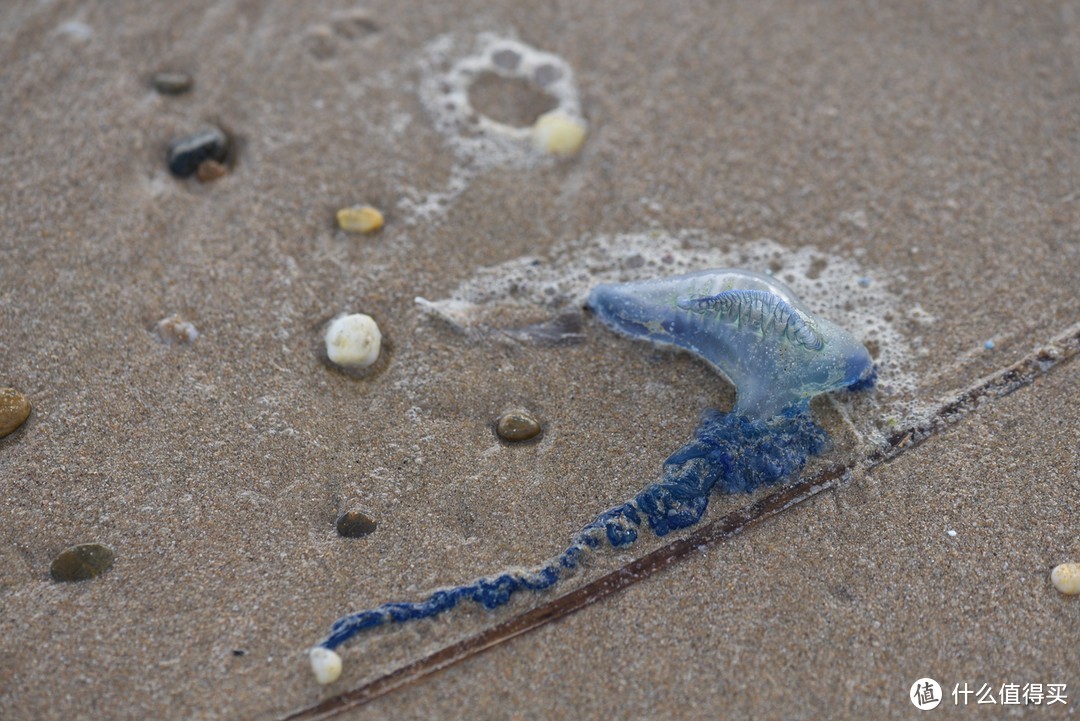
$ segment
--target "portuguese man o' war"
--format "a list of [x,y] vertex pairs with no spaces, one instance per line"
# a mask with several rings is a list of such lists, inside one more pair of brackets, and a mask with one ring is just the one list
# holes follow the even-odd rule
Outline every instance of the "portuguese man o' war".
[[826,319],[813,316],[784,284],[769,276],[745,270],[721,269],[696,272],[670,278],[596,286],[587,302],[601,320],[624,334],[688,349],[714,366],[736,386],[737,398],[734,413],[752,418],[767,419],[809,400],[813,395],[872,381],[874,367],[867,349],[848,333]]
[[574,536],[566,550],[535,567],[508,571],[455,587],[438,590],[420,602],[390,603],[342,617],[333,624],[330,632],[310,653],[311,666],[319,683],[330,683],[340,675],[341,659],[333,650],[359,632],[382,625],[432,617],[469,600],[491,610],[507,603],[516,591],[544,591],[575,572],[587,555],[605,543],[616,549],[636,542],[643,524],[659,537],[697,523],[705,512],[714,487],[725,493],[747,492],[795,476],[810,458],[828,448],[828,436],[809,414],[810,397],[841,388],[865,388],[875,383],[875,369],[866,348],[840,327],[811,313],[786,286],[768,276],[742,270],[709,270],[663,279],[596,286],[587,303],[600,319],[624,334],[689,349],[714,366],[736,385],[737,400],[733,412],[706,411],[693,439],[666,459],[661,478],[627,502],[604,511]]

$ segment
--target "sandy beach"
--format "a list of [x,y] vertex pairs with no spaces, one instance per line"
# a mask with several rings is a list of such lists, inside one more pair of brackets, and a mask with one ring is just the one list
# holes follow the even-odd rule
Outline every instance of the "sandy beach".
[[[0,386],[22,392],[34,408],[27,422],[0,441],[0,719],[286,719],[592,581],[671,541],[646,535],[633,547],[599,553],[578,577],[490,612],[470,603],[435,619],[377,629],[342,646],[343,676],[325,688],[313,680],[306,655],[339,616],[552,557],[584,523],[658,479],[664,459],[690,439],[703,410],[732,408],[734,388],[696,357],[618,336],[582,308],[592,284],[659,276],[721,264],[772,273],[869,347],[880,368],[876,390],[817,398],[811,408],[834,443],[806,472],[841,463],[851,470],[834,488],[591,606],[338,715],[348,719],[749,718],[907,718],[919,713],[906,695],[916,678],[934,677],[945,691],[938,715],[988,714],[953,701],[955,685],[1067,684],[1068,703],[994,711],[1064,719],[1080,704],[1080,601],[1054,590],[1050,568],[1080,559],[1079,297],[1080,257],[1080,12],[1074,4],[766,3],[254,2],[23,2],[0,9]],[[325,324],[340,313],[370,314],[382,332],[382,355],[368,372],[347,374],[325,361]],[[178,178],[168,169],[169,144],[212,125],[228,136],[217,179]],[[116,553],[111,569],[93,580],[59,584],[49,574],[56,554],[80,543],[104,543]],[[580,150],[559,157],[537,146],[530,123],[557,107],[587,129]],[[1027,358],[1038,373],[935,424],[949,400]],[[494,431],[499,414],[520,407],[537,417],[544,432],[528,443],[503,443]],[[379,208],[386,224],[371,235],[340,230],[334,214],[357,204]],[[867,468],[899,429],[933,428],[893,461]],[[341,538],[334,523],[344,511],[363,511],[378,527],[364,538]],[[706,523],[766,495],[713,497]],[[162,71],[188,76],[190,87],[171,95],[153,85]],[[512,64],[522,77],[491,77]]]

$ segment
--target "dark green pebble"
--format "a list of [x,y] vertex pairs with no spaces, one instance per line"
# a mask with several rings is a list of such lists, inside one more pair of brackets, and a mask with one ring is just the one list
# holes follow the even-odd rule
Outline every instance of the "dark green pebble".
[[173,175],[180,178],[187,178],[194,174],[204,160],[213,160],[224,164],[228,155],[228,138],[222,130],[214,126],[207,126],[190,135],[174,140],[170,145],[167,157],[168,168]]
[[528,440],[537,436],[543,430],[540,423],[530,412],[523,410],[513,410],[505,413],[499,418],[496,424],[496,431],[499,437],[506,441],[517,442]]
[[186,73],[176,72],[160,72],[153,77],[152,84],[155,90],[160,93],[166,95],[179,95],[188,92],[191,88],[193,84],[192,77]]
[[50,573],[54,581],[61,582],[75,582],[95,578],[110,569],[115,559],[115,552],[110,548],[102,544],[88,543],[74,546],[66,549],[55,557],[50,566]]
[[337,520],[336,525],[337,531],[340,536],[348,538],[358,538],[366,536],[374,532],[377,527],[377,523],[364,513],[357,511],[349,511],[340,515]]

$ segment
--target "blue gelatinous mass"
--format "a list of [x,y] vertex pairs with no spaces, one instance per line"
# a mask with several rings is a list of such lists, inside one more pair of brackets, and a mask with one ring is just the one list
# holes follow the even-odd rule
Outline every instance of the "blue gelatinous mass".
[[787,286],[771,277],[746,270],[717,269],[660,279],[596,286],[587,302],[601,320],[626,335],[684,348],[703,358],[736,385],[736,414],[763,420],[805,403],[813,396],[831,390],[868,384],[874,377],[873,363],[866,348],[844,329],[811,313]]
[[829,437],[810,415],[807,400],[818,393],[844,387],[868,387],[875,379],[873,366],[867,350],[843,329],[810,313],[786,286],[767,276],[740,270],[713,270],[660,280],[597,286],[588,302],[600,318],[625,334],[685,348],[708,360],[737,386],[735,413],[706,412],[692,439],[666,459],[661,477],[626,502],[603,512],[571,538],[568,548],[535,567],[511,570],[454,587],[441,589],[420,601],[387,603],[337,619],[320,645],[332,650],[366,629],[436,616],[468,600],[491,610],[507,603],[516,592],[546,590],[576,570],[590,553],[603,546],[624,547],[634,543],[644,525],[659,537],[699,522],[715,488],[727,493],[747,492],[797,475],[809,458],[826,450]]
[[714,488],[726,493],[750,492],[763,485],[774,484],[800,472],[809,457],[821,453],[828,444],[828,436],[804,407],[763,421],[715,411],[706,411],[693,439],[666,459],[661,479],[647,486],[629,501],[604,511],[572,537],[567,549],[532,568],[511,570],[462,585],[436,591],[421,602],[391,602],[339,618],[319,645],[333,650],[360,632],[380,626],[433,617],[456,607],[461,601],[470,601],[491,610],[508,603],[513,595],[522,591],[538,592],[550,588],[563,578],[573,574],[591,553],[605,545],[618,549],[635,543],[644,524],[658,537],[695,524],[704,515]]

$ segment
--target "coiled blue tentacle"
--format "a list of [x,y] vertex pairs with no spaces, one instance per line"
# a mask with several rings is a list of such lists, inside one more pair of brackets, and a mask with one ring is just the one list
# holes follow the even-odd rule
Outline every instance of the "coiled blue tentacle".
[[823,452],[829,439],[804,406],[766,421],[712,411],[706,413],[692,440],[665,461],[662,478],[625,503],[605,511],[575,535],[566,550],[537,567],[522,571],[509,571],[454,588],[439,590],[421,602],[384,604],[376,608],[351,614],[336,621],[320,645],[332,650],[361,631],[381,625],[432,617],[456,607],[461,601],[471,601],[491,610],[505,604],[519,591],[543,591],[572,573],[590,553],[605,544],[617,549],[635,543],[644,524],[659,537],[697,523],[707,509],[710,494],[716,486],[725,493],[750,492],[763,485],[775,483],[799,472],[809,457]]

